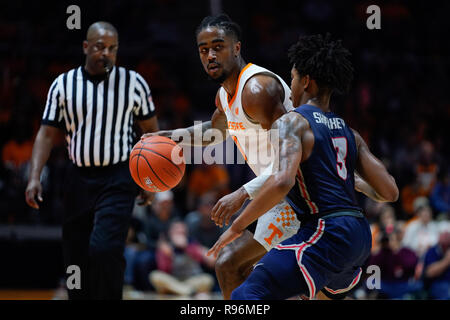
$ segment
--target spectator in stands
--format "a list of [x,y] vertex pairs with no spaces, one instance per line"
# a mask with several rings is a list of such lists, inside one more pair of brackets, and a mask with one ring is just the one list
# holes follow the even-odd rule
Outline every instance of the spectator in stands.
[[388,234],[384,233],[380,240],[380,244],[381,248],[378,253],[372,254],[369,260],[369,265],[375,265],[379,267],[381,272],[381,287],[379,290],[379,298],[396,299],[400,299],[404,298],[408,295],[414,294],[420,291],[423,285],[419,282],[413,281],[418,258],[415,252],[406,247],[402,247],[401,242],[401,233],[398,229]]
[[133,285],[135,278],[135,274],[136,258],[140,252],[145,250],[147,248],[146,243],[146,239],[145,235],[142,230],[142,224],[140,220],[134,217],[132,217],[126,240],[126,244],[124,252],[124,256],[126,261],[125,278],[124,284],[129,285]]
[[185,223],[180,221],[175,221],[170,225],[168,238],[162,237],[158,244],[156,252],[157,270],[152,271],[149,276],[150,281],[159,293],[170,293],[184,296],[188,296],[200,293],[209,293],[213,287],[214,283],[214,279],[212,275],[205,273],[202,269],[201,264],[205,263],[213,265],[215,261],[206,256],[206,249],[196,242],[189,239],[188,229]]
[[435,152],[433,144],[429,141],[423,141],[420,146],[418,164],[417,162],[416,171],[417,175],[420,186],[425,192],[427,197],[431,192],[436,180],[439,167],[437,161]]
[[380,250],[381,238],[384,237],[389,236],[396,231],[402,232],[403,223],[401,221],[397,221],[394,208],[389,204],[384,203],[380,210],[379,217],[379,222],[371,224],[372,238],[372,252],[375,253]]
[[215,242],[219,238],[223,231],[220,227],[216,226],[214,222],[211,220],[210,215],[215,204],[217,200],[216,193],[206,193],[200,197],[199,204],[197,210],[191,212],[186,215],[185,221],[189,229],[189,233],[193,240],[197,241],[200,244],[208,249],[213,246]]
[[424,282],[429,294],[429,297],[433,299],[443,299],[450,300],[450,231],[446,230],[440,233],[438,244],[432,247],[426,252],[424,262]]
[[439,173],[437,182],[431,192],[430,199],[430,203],[433,208],[439,217],[442,217],[442,219],[448,218],[450,214],[450,178],[447,170],[442,169]]
[[224,166],[216,164],[209,165],[205,164],[202,164],[195,167],[189,178],[188,185],[188,208],[196,208],[199,198],[204,194],[210,192],[215,192],[218,198],[219,198],[229,193],[229,175]]
[[[187,214],[185,218],[185,222],[189,230],[189,234],[193,241],[196,241],[206,251],[213,246],[224,230],[215,224],[211,219],[210,215],[217,200],[216,193],[206,193],[200,197],[198,209]],[[212,275],[215,281],[213,290],[217,292],[220,288],[216,276],[214,264],[210,264],[204,263],[202,266],[204,271]]]
[[31,155],[33,144],[32,140],[23,140],[19,136],[8,141],[5,145],[2,152],[2,160],[5,165],[10,168],[16,170],[20,169],[22,166],[26,165],[31,157]]
[[143,222],[143,228],[146,239],[146,249],[138,252],[135,258],[134,264],[135,264],[134,274],[135,278],[133,283],[135,288],[144,291],[153,289],[148,280],[148,275],[150,271],[156,269],[156,251],[159,239],[162,237],[167,237],[169,228],[172,222],[181,219],[179,214],[175,209],[173,201],[173,194],[171,190],[163,192],[156,193],[152,206],[152,209]]
[[426,197],[427,191],[422,185],[419,179],[418,175],[413,173],[412,182],[407,184],[401,189],[401,193],[400,195],[402,207],[407,219],[415,218],[414,211],[415,213],[414,204],[415,200],[422,197]]
[[411,249],[417,254],[419,258],[422,258],[426,251],[437,243],[439,232],[439,226],[433,219],[432,211],[425,197],[416,200],[415,216],[418,217],[405,226],[405,231],[402,243],[402,245]]
[[21,128],[19,125],[29,124],[22,118],[26,116],[16,116],[15,125],[9,130],[12,135],[10,139],[5,144],[1,153],[2,161],[8,181],[8,187],[5,191],[8,199],[8,209],[5,213],[9,215],[8,219],[12,222],[17,223],[30,223],[28,213],[31,209],[27,207],[23,200],[23,193],[27,184],[29,161],[31,157],[33,142],[30,135],[30,128]]

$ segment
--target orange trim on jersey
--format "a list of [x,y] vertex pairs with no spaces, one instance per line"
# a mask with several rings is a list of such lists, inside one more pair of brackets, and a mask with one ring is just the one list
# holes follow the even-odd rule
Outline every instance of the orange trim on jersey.
[[236,136],[232,136],[232,138],[234,141],[239,150],[244,158],[245,161],[247,161],[247,158],[238,140]]
[[301,193],[306,202],[310,209],[312,214],[315,214],[319,212],[317,205],[312,201],[307,190],[302,173],[300,169],[298,169],[297,172],[297,176]]
[[231,111],[231,106],[232,106],[236,98],[239,86],[239,83],[242,75],[245,71],[247,69],[252,65],[252,63],[248,63],[241,71],[238,77],[238,78],[234,94],[231,100],[231,101],[228,102],[228,105]]

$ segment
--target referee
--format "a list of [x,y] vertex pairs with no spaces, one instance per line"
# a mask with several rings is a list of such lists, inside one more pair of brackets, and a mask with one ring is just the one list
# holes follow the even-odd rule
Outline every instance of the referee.
[[[80,268],[81,279],[81,288],[68,290],[69,299],[121,299],[125,266],[123,254],[126,237],[135,200],[139,193],[139,189],[130,176],[128,165],[128,158],[133,145],[133,138],[142,134],[132,132],[135,120],[143,132],[154,132],[159,129],[148,83],[137,73],[115,65],[118,46],[118,33],[114,26],[106,22],[96,22],[88,28],[86,39],[83,43],[83,51],[86,56],[85,65],[71,70],[58,76],[51,85],[41,123],[33,148],[29,180],[25,194],[27,203],[32,207],[38,209],[38,203],[43,201],[40,178],[41,172],[49,157],[56,138],[63,130],[68,143],[67,150],[72,163],[65,181],[63,228],[63,248],[65,268],[74,264]],[[153,197],[151,193],[140,190],[141,205],[148,205]]]

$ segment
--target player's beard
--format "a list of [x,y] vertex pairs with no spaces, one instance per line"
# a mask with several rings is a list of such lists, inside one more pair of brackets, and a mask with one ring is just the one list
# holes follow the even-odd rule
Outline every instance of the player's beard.
[[226,80],[228,76],[228,72],[227,72],[224,70],[220,76],[216,78],[211,77],[208,73],[208,79],[219,84],[221,84]]

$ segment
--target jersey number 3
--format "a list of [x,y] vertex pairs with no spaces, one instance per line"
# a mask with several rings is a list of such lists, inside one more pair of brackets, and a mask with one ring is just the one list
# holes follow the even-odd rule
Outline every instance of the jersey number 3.
[[334,137],[336,138],[332,138],[332,141],[337,154],[337,165],[336,165],[338,176],[344,180],[348,179],[347,178],[347,170],[345,160],[346,162],[347,152],[347,141],[346,137]]

